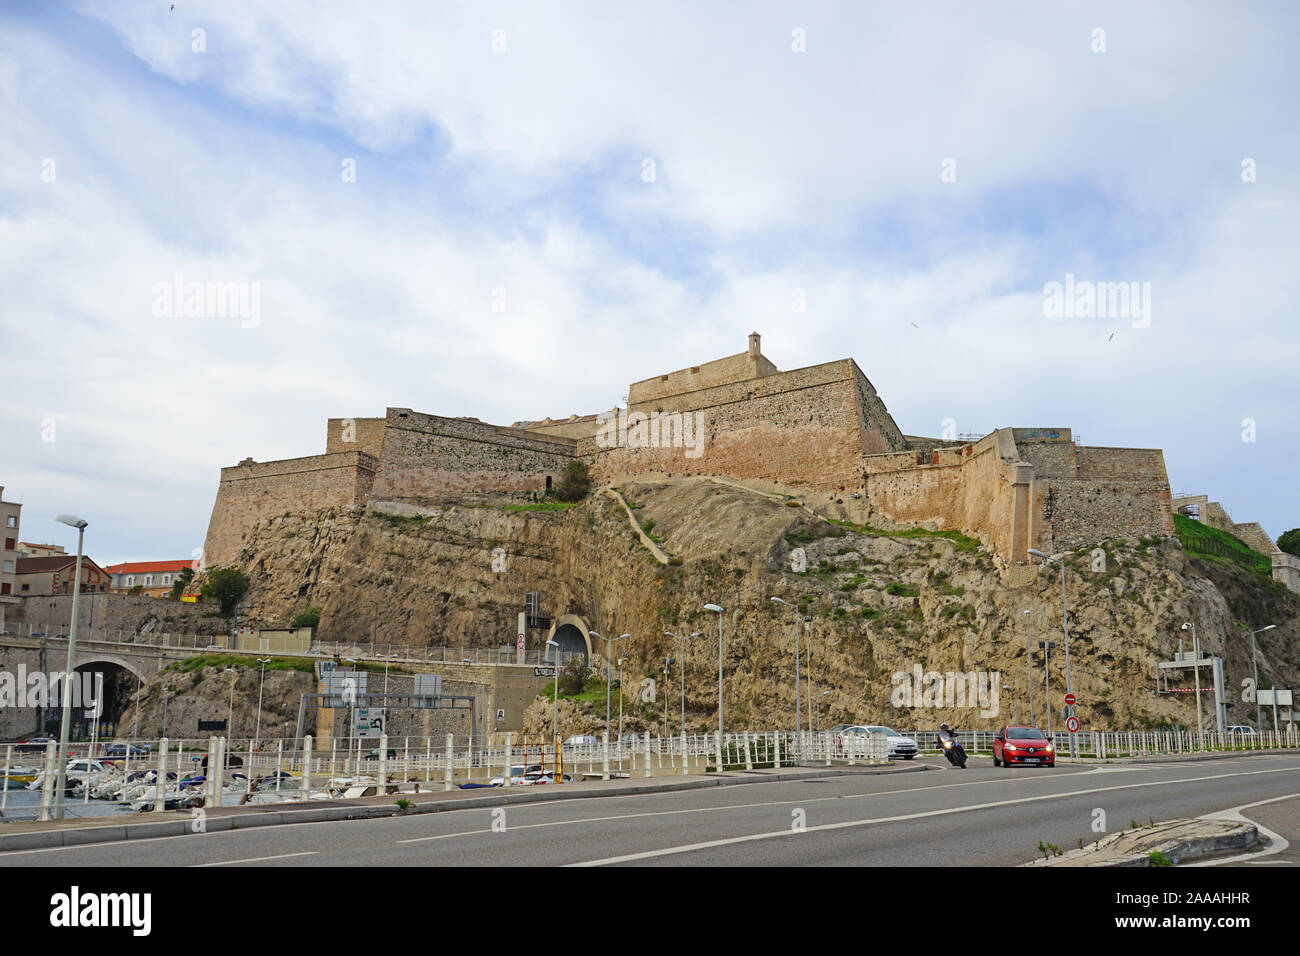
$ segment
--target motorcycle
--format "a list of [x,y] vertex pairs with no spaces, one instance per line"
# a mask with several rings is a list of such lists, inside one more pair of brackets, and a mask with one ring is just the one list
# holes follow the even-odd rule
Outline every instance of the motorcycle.
[[945,756],[954,767],[965,769],[967,757],[963,748],[950,730],[940,730],[939,737]]

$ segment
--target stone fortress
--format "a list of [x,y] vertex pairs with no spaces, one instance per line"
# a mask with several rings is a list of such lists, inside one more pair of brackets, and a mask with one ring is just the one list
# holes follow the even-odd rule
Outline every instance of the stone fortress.
[[805,499],[837,502],[853,519],[888,529],[912,527],[960,531],[978,538],[1005,561],[1024,562],[1031,548],[1053,553],[1115,537],[1174,534],[1170,487],[1161,450],[1081,446],[1067,428],[1001,428],[973,442],[903,435],[873,386],[852,358],[782,372],[762,353],[757,332],[742,353],[631,383],[625,410],[494,426],[472,418],[442,416],[389,407],[384,417],[328,419],[325,454],[277,461],[244,461],[223,469],[203,551],[207,569],[236,563],[249,533],[264,518],[328,508],[425,507],[543,496],[574,458],[586,462],[596,483],[615,483],[630,476],[719,476],[756,483]]

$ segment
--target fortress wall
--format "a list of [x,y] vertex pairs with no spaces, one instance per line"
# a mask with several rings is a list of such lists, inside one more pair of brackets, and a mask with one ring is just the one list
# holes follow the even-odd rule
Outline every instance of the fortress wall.
[[[861,395],[851,359],[708,388],[630,407],[632,412],[699,412],[706,437],[700,457],[688,457],[689,448],[668,446],[636,447],[635,437],[624,447],[604,448],[596,436],[578,441],[579,455],[587,459],[597,480],[606,482],[621,474],[660,472],[674,475],[715,474],[809,485],[819,489],[847,489],[860,485],[859,458],[866,440],[871,448],[887,448],[891,441],[904,448],[905,442],[874,393]],[[864,429],[860,410],[869,406],[874,420],[889,426],[889,438],[873,425]]]
[[903,450],[908,447],[907,442],[872,385],[851,358],[847,363],[851,370],[856,391],[858,414],[862,429],[862,453],[869,454]]
[[1017,442],[1016,446],[1019,457],[1033,465],[1035,479],[1058,478],[1074,479],[1078,477],[1080,468],[1074,443],[1038,442],[1029,442]]
[[525,434],[552,436],[577,440],[594,436],[597,425],[597,415],[585,415],[571,421],[567,419],[555,420],[551,424],[535,423],[522,430]]
[[1275,542],[1264,530],[1258,522],[1236,523],[1234,534],[1253,549],[1265,555],[1272,555],[1278,550]]
[[1041,510],[1043,531],[1039,547],[1049,553],[1095,545],[1107,538],[1174,534],[1169,491],[1166,483],[1163,488],[1152,480],[1136,480],[1082,478],[1074,480],[1049,480],[1044,495],[1035,503]]
[[[332,418],[327,420],[327,432],[326,453],[353,451],[362,451],[377,458],[381,456],[386,419],[374,417],[370,418]],[[345,427],[346,422],[352,422],[351,434],[352,442],[347,441]]]
[[[1016,469],[1003,463],[995,433],[972,445],[932,452],[912,452],[864,456],[861,460],[866,495],[874,506],[899,525],[929,525],[941,530],[958,530],[979,537],[1000,554],[1011,555],[1014,551],[1017,509],[1024,513],[1026,502],[1017,503]],[[932,464],[937,454],[940,463]],[[926,463],[918,464],[918,456]]]
[[735,355],[632,383],[629,389],[629,404],[633,406],[703,389],[767,376],[776,373],[776,367],[763,356],[740,353]]
[[204,564],[208,569],[234,563],[243,546],[247,533],[261,518],[322,508],[363,504],[369,494],[376,467],[375,457],[358,450],[270,462],[246,462],[222,469],[220,482],[204,546]]
[[535,435],[524,430],[497,426],[468,419],[447,418],[401,409],[389,409],[382,456],[374,479],[373,497],[377,500],[427,499],[497,493],[520,494],[545,490],[547,476],[558,482],[565,465],[576,456],[574,440]]
[[1162,452],[1158,449],[1116,448],[1111,447],[1077,446],[1080,478],[1119,478],[1127,480],[1142,480],[1163,483],[1168,497],[1168,481]]

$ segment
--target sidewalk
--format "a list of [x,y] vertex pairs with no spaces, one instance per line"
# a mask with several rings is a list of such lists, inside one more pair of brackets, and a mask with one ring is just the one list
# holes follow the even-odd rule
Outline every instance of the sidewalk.
[[[675,792],[713,787],[850,776],[897,774],[925,771],[926,765],[903,765],[846,767],[798,767],[663,777],[617,779],[584,783],[390,794],[347,800],[314,800],[307,802],[144,813],[57,821],[0,823],[0,852],[144,839],[265,826],[373,818],[516,805],[541,802]],[[394,805],[397,799],[407,799],[412,803],[404,812]],[[202,830],[194,829],[202,819]]]

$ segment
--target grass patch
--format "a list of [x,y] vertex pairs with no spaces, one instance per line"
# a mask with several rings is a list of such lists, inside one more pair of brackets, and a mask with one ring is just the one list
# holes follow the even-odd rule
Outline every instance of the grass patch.
[[918,597],[919,591],[916,587],[908,585],[896,581],[890,583],[886,589],[887,593],[894,596],[911,597]]
[[1272,569],[1271,558],[1252,549],[1240,538],[1182,515],[1174,514],[1176,533],[1186,552],[1208,561],[1237,564],[1262,575],[1271,577]]
[[933,531],[925,529],[910,529],[902,531],[887,531],[869,526],[856,524],[845,520],[827,519],[830,524],[865,536],[922,539],[932,539],[941,538],[951,541],[957,551],[968,552],[979,551],[980,541],[958,531]]

